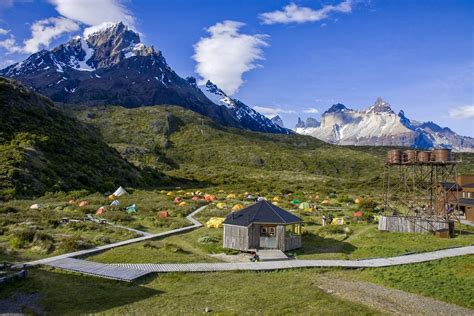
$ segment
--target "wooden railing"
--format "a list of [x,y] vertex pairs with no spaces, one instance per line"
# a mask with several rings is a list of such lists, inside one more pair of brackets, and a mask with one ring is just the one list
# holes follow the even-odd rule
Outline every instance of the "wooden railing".
[[285,238],[285,251],[295,249],[301,248],[302,243],[301,242],[301,236],[297,235],[292,235],[294,236],[289,236]]

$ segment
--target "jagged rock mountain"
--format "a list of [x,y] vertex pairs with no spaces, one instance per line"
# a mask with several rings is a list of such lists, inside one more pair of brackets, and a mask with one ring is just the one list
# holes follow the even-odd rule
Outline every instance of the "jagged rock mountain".
[[200,86],[201,89],[206,96],[208,98],[216,104],[227,107],[238,119],[238,120],[247,126],[251,127],[250,129],[258,131],[277,133],[283,133],[287,134],[292,132],[290,130],[283,127],[259,113],[239,100],[230,97],[215,84],[208,80],[204,86]]
[[281,127],[284,128],[284,123],[282,119],[279,115],[277,115],[272,118],[271,119],[272,122]]
[[50,97],[53,101],[66,104],[97,105],[120,105],[128,108],[166,104],[179,105],[204,115],[223,125],[257,131],[276,133],[284,133],[288,132],[268,121],[260,120],[261,115],[253,110],[247,111],[246,107],[235,100],[236,105],[232,107],[213,103],[198,87],[194,78],[190,77],[185,79],[176,74],[168,64],[160,51],[141,43],[139,35],[120,22],[83,37],[75,37],[51,50],[42,50],[30,56],[25,60],[0,70],[0,76],[10,77],[20,81],[32,88],[37,92]]
[[316,119],[308,118],[305,124],[300,118],[294,130],[299,134],[309,135],[333,144],[348,145],[393,146],[403,146],[417,148],[450,148],[456,151],[474,152],[474,138],[459,135],[448,128],[443,128],[432,122],[421,123],[408,119],[401,110],[398,116],[392,109],[390,105],[379,97],[372,106],[365,110],[359,111],[351,109],[339,103],[332,106],[322,114],[320,124]]

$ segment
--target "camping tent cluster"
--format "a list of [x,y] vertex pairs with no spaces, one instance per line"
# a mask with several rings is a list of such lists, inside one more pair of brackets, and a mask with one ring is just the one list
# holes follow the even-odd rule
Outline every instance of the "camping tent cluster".
[[[116,190],[112,193],[113,194],[108,195],[108,199],[112,202],[109,205],[109,206],[117,208],[121,206],[121,202],[118,198],[128,194],[128,192],[121,186]],[[127,206],[123,209],[124,211],[130,214],[135,213],[138,211],[137,205],[134,203],[128,206]],[[96,216],[101,216],[105,214],[107,210],[106,206],[101,206],[96,212]]]

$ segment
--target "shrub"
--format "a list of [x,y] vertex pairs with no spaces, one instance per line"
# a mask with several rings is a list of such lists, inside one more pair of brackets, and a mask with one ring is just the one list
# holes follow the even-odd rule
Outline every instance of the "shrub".
[[93,247],[90,243],[78,236],[73,236],[69,237],[63,238],[59,246],[63,252],[71,252],[79,250],[87,249]]
[[198,240],[199,243],[204,244],[215,243],[219,242],[219,239],[216,237],[211,236],[207,235],[201,236]]
[[14,230],[13,229],[12,236],[16,238],[20,241],[21,244],[25,244],[30,242],[33,241],[36,231],[35,229],[29,228],[18,228]]
[[11,237],[9,240],[9,248],[14,250],[22,248],[25,244],[26,243],[17,237]]

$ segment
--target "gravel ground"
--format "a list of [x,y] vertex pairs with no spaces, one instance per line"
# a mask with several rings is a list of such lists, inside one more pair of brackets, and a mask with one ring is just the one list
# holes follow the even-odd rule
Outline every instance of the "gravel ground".
[[353,302],[361,303],[381,312],[398,315],[474,315],[474,310],[469,309],[439,301],[426,297],[410,293],[395,289],[388,288],[375,284],[357,281],[344,280],[335,275],[333,279],[326,275],[325,277],[318,278],[316,282],[319,288],[328,293]]
[[29,314],[42,315],[44,311],[37,305],[41,297],[39,293],[33,293],[29,294],[20,292],[17,292],[8,298],[0,299],[0,315],[11,314],[21,314],[25,313]]

